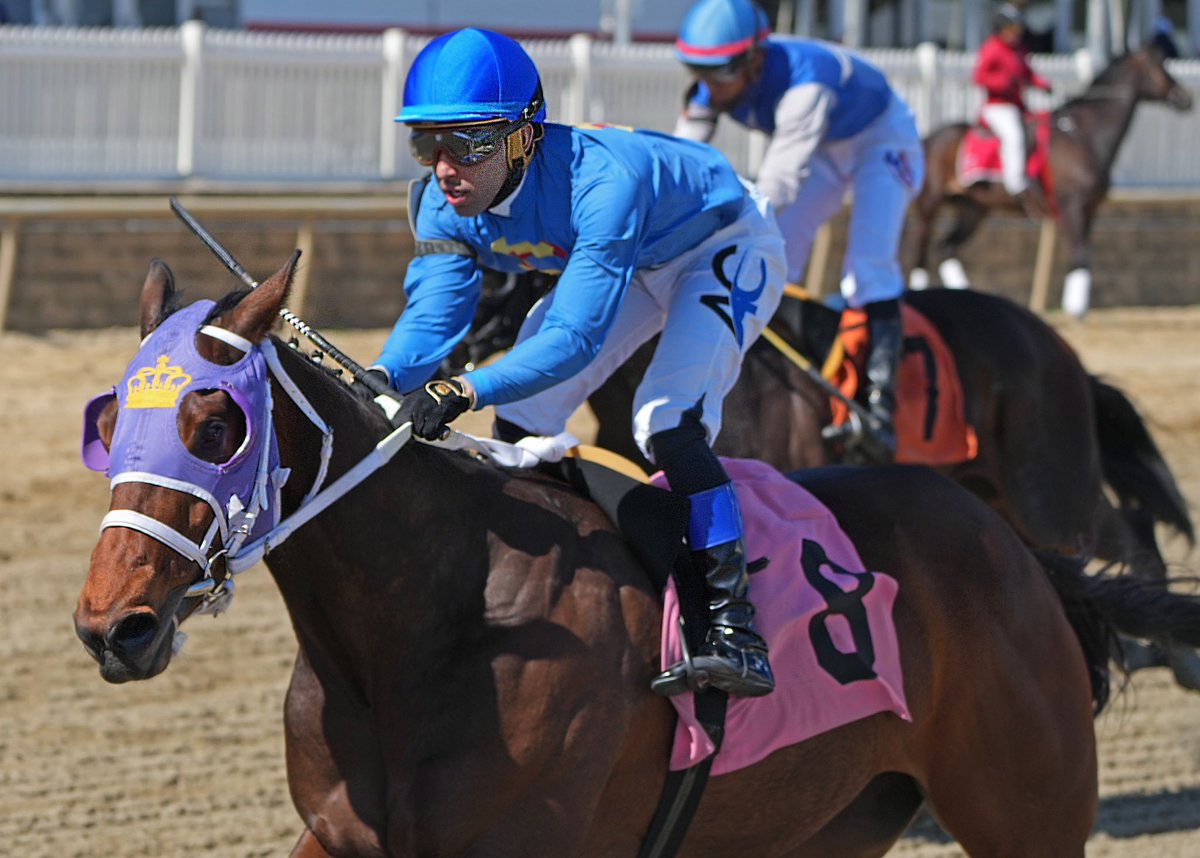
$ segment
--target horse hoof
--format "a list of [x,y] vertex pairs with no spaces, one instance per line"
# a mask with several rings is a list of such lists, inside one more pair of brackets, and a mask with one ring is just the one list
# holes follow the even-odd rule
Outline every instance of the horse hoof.
[[1168,661],[1174,675],[1176,683],[1183,688],[1192,691],[1200,691],[1200,654],[1194,649],[1186,647],[1174,646],[1168,650]]
[[1065,279],[1062,300],[1062,309],[1068,315],[1081,321],[1089,309],[1091,284],[1090,272],[1086,269],[1074,269],[1068,273]]
[[938,270],[943,286],[952,289],[968,289],[970,285],[962,263],[957,259],[952,257],[943,261],[939,266]]
[[1137,671],[1150,668],[1168,666],[1167,658],[1159,646],[1149,643],[1128,638],[1122,637],[1121,641],[1119,661],[1124,670],[1131,674]]

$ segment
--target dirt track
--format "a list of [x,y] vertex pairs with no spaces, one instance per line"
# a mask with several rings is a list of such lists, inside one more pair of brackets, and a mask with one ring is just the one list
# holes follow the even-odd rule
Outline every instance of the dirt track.
[[[280,712],[295,645],[282,604],[265,569],[243,574],[232,610],[218,619],[198,618],[187,624],[191,639],[168,671],[149,683],[110,686],[102,682],[72,633],[71,615],[107,498],[106,480],[81,468],[77,453],[81,406],[88,396],[114,383],[136,346],[135,331],[0,335],[0,522],[0,854],[28,858],[82,856],[286,856],[300,827],[286,790]],[[1100,719],[1102,810],[1088,855],[1193,858],[1200,855],[1200,697],[1174,689],[1163,669],[1139,673],[1129,691]],[[1092,369],[1127,391],[1147,416],[1187,498],[1200,504],[1200,307],[1186,309],[1098,311],[1083,325],[1063,329]],[[910,858],[960,855],[957,848],[923,825],[895,851]],[[385,332],[325,332],[349,354],[373,356]],[[1200,572],[1200,559],[1178,541],[1169,545],[1172,555]]]

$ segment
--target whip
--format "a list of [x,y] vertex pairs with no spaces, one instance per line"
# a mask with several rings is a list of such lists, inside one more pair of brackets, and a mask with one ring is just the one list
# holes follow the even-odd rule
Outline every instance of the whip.
[[[279,314],[286,322],[320,348],[340,365],[351,373],[355,381],[364,385],[375,395],[388,395],[392,393],[388,387],[367,374],[367,370],[335,346],[331,342],[286,308],[280,308]],[[175,197],[170,197],[170,205],[173,211],[222,263],[226,268],[252,290],[260,285],[233,256]]]

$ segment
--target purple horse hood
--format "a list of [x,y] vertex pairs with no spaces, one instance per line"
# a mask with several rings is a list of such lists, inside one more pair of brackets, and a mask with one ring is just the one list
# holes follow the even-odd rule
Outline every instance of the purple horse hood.
[[[227,524],[245,540],[269,531],[278,520],[277,486],[268,477],[278,472],[279,455],[270,417],[271,401],[268,365],[262,351],[256,347],[230,366],[217,365],[200,356],[194,340],[215,304],[211,301],[200,301],[170,315],[142,344],[114,393],[94,398],[85,409],[83,456],[86,465],[95,470],[105,470],[114,483],[131,481],[151,483],[185,491],[206,500],[215,511],[224,536]],[[245,414],[246,438],[228,462],[213,464],[191,455],[181,440],[178,427],[179,406],[188,392],[223,389]],[[114,395],[120,406],[110,451],[105,457],[95,419]],[[261,510],[271,510],[269,515],[258,515]]]

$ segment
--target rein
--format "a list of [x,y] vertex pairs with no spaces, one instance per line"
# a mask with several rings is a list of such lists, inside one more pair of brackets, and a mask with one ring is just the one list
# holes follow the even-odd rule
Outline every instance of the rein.
[[[785,336],[768,322],[760,335],[786,359],[806,374],[826,394],[842,403],[849,411],[852,423],[857,431],[875,425],[875,419],[865,407],[847,396],[830,381],[845,358],[845,348],[840,333],[836,338],[820,370],[788,341]],[[805,288],[786,283],[784,290],[785,297],[797,300],[813,300]]]
[[[268,384],[264,392],[265,412],[257,443],[261,446],[252,487],[245,500],[235,492],[222,502],[208,489],[189,481],[144,470],[130,470],[115,475],[111,484],[138,482],[165,487],[201,498],[213,511],[215,517],[204,537],[197,543],[162,521],[135,510],[111,510],[102,520],[100,528],[125,527],[155,539],[199,566],[204,576],[189,586],[183,597],[184,601],[201,600],[194,613],[217,614],[226,609],[233,596],[234,576],[255,565],[299,529],[380,469],[412,438],[412,425],[408,421],[379,440],[373,449],[338,478],[325,485],[335,434],[284,368],[274,344],[269,340],[257,345],[225,329],[205,324],[199,332],[220,340],[252,356],[260,353],[270,374],[293,403],[322,435],[321,460],[313,484],[295,510],[285,518],[279,519],[280,492],[291,471],[286,467],[270,467],[270,453],[274,447],[273,398]],[[514,444],[467,435],[452,429],[446,439],[424,443],[450,450],[462,450],[505,467],[527,468],[575,454],[580,442],[567,432],[553,437],[533,436]],[[393,397],[377,397],[377,403],[387,412],[398,405]],[[264,515],[272,522],[266,532],[250,538]],[[223,558],[226,573],[219,581],[213,574],[214,565]],[[217,534],[221,536],[222,547],[213,551]]]

